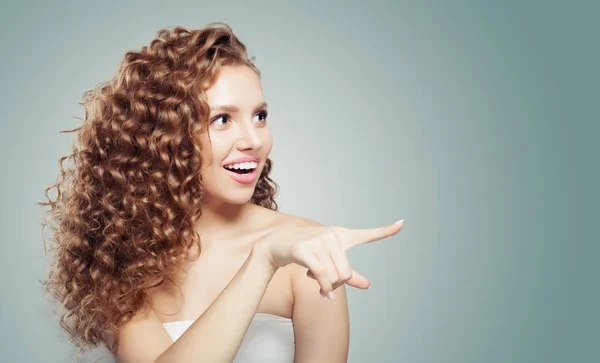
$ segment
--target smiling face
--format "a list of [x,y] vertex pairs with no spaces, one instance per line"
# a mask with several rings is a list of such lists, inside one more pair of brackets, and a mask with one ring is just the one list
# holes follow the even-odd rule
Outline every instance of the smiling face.
[[[201,174],[208,201],[216,201],[233,204],[244,204],[250,200],[272,146],[272,137],[267,124],[266,104],[258,74],[246,66],[223,66],[215,82],[207,91],[206,96],[211,109],[209,120],[208,131],[199,135],[204,163]],[[224,166],[233,162],[239,158],[248,158],[256,160],[258,164],[246,163],[242,168],[258,166],[250,174],[245,170],[229,171]]]

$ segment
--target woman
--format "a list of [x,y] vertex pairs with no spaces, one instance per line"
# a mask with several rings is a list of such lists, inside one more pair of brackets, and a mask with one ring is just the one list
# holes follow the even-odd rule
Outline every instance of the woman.
[[[78,130],[74,153],[61,159],[61,175],[57,183],[45,189],[51,218],[58,223],[53,236],[54,258],[46,288],[66,308],[61,323],[80,349],[104,343],[119,362],[346,362],[349,342],[349,326],[345,284],[366,290],[371,283],[350,268],[344,252],[353,246],[390,236],[400,231],[401,223],[375,229],[359,230],[324,226],[311,220],[279,212],[274,197],[278,186],[270,179],[272,138],[267,123],[267,110],[258,70],[247,57],[246,48],[226,24],[212,23],[196,31],[180,27],[159,31],[156,39],[138,52],[128,52],[112,81],[84,94],[85,122]],[[60,192],[53,202],[47,194],[53,186]],[[62,168],[64,159],[73,159],[73,169]]]

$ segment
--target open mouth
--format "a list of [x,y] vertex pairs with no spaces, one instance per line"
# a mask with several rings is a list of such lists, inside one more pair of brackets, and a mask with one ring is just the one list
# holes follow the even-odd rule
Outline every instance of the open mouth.
[[237,174],[243,175],[244,174],[248,174],[254,171],[256,169],[236,169],[224,167],[227,171],[233,172]]
[[234,180],[239,183],[244,184],[251,184],[255,182],[257,175],[258,162],[241,162],[243,163],[231,164],[223,166],[223,168],[230,172],[227,174]]

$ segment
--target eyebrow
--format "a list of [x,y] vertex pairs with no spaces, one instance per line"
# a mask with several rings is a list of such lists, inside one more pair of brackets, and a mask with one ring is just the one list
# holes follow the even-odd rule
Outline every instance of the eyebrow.
[[[239,108],[235,106],[229,105],[219,105],[217,106],[211,107],[211,111],[215,111],[220,110],[233,113],[235,112],[239,112]],[[263,102],[261,103],[255,107],[255,111],[259,110],[260,109],[267,108],[267,102]]]

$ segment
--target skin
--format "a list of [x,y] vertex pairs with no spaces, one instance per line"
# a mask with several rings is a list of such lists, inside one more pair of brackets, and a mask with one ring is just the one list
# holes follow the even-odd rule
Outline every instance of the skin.
[[[239,236],[256,225],[257,209],[248,203],[254,192],[258,179],[257,177],[252,184],[241,184],[232,179],[222,166],[224,162],[243,156],[256,156],[260,158],[257,173],[260,174],[272,149],[273,141],[266,117],[266,103],[258,75],[247,66],[224,66],[215,83],[207,91],[207,99],[211,108],[208,133],[200,134],[198,138],[203,150],[203,159],[206,163],[201,173],[208,200],[203,205],[203,214],[196,228],[207,236],[229,239]],[[222,110],[220,106],[235,106],[237,111]]]
[[[209,131],[198,136],[198,141],[203,148],[203,158],[207,163],[202,172],[203,181],[207,194],[207,201],[203,205],[203,213],[196,226],[202,240],[202,251],[199,259],[182,267],[182,272],[176,279],[180,289],[172,286],[162,286],[151,293],[152,310],[149,314],[139,315],[123,326],[122,361],[134,361],[135,351],[144,343],[147,355],[158,354],[173,343],[161,324],[165,322],[196,319],[204,313],[241,268],[255,244],[275,228],[290,226],[318,227],[320,223],[305,218],[267,209],[248,202],[253,194],[258,178],[251,185],[235,182],[221,166],[226,160],[249,155],[260,156],[258,176],[272,148],[273,140],[267,122],[257,107],[265,102],[262,86],[258,75],[247,66],[224,66],[207,94],[208,102],[211,108],[223,105],[236,106],[238,111],[211,110]],[[321,285],[313,278],[306,277],[308,269],[297,264],[290,264],[277,270],[268,284],[256,312],[276,315],[294,319],[295,363],[322,362],[347,362],[349,341],[349,318],[345,286],[336,287],[334,300],[324,299],[319,293]],[[144,335],[144,342],[137,339]]]

